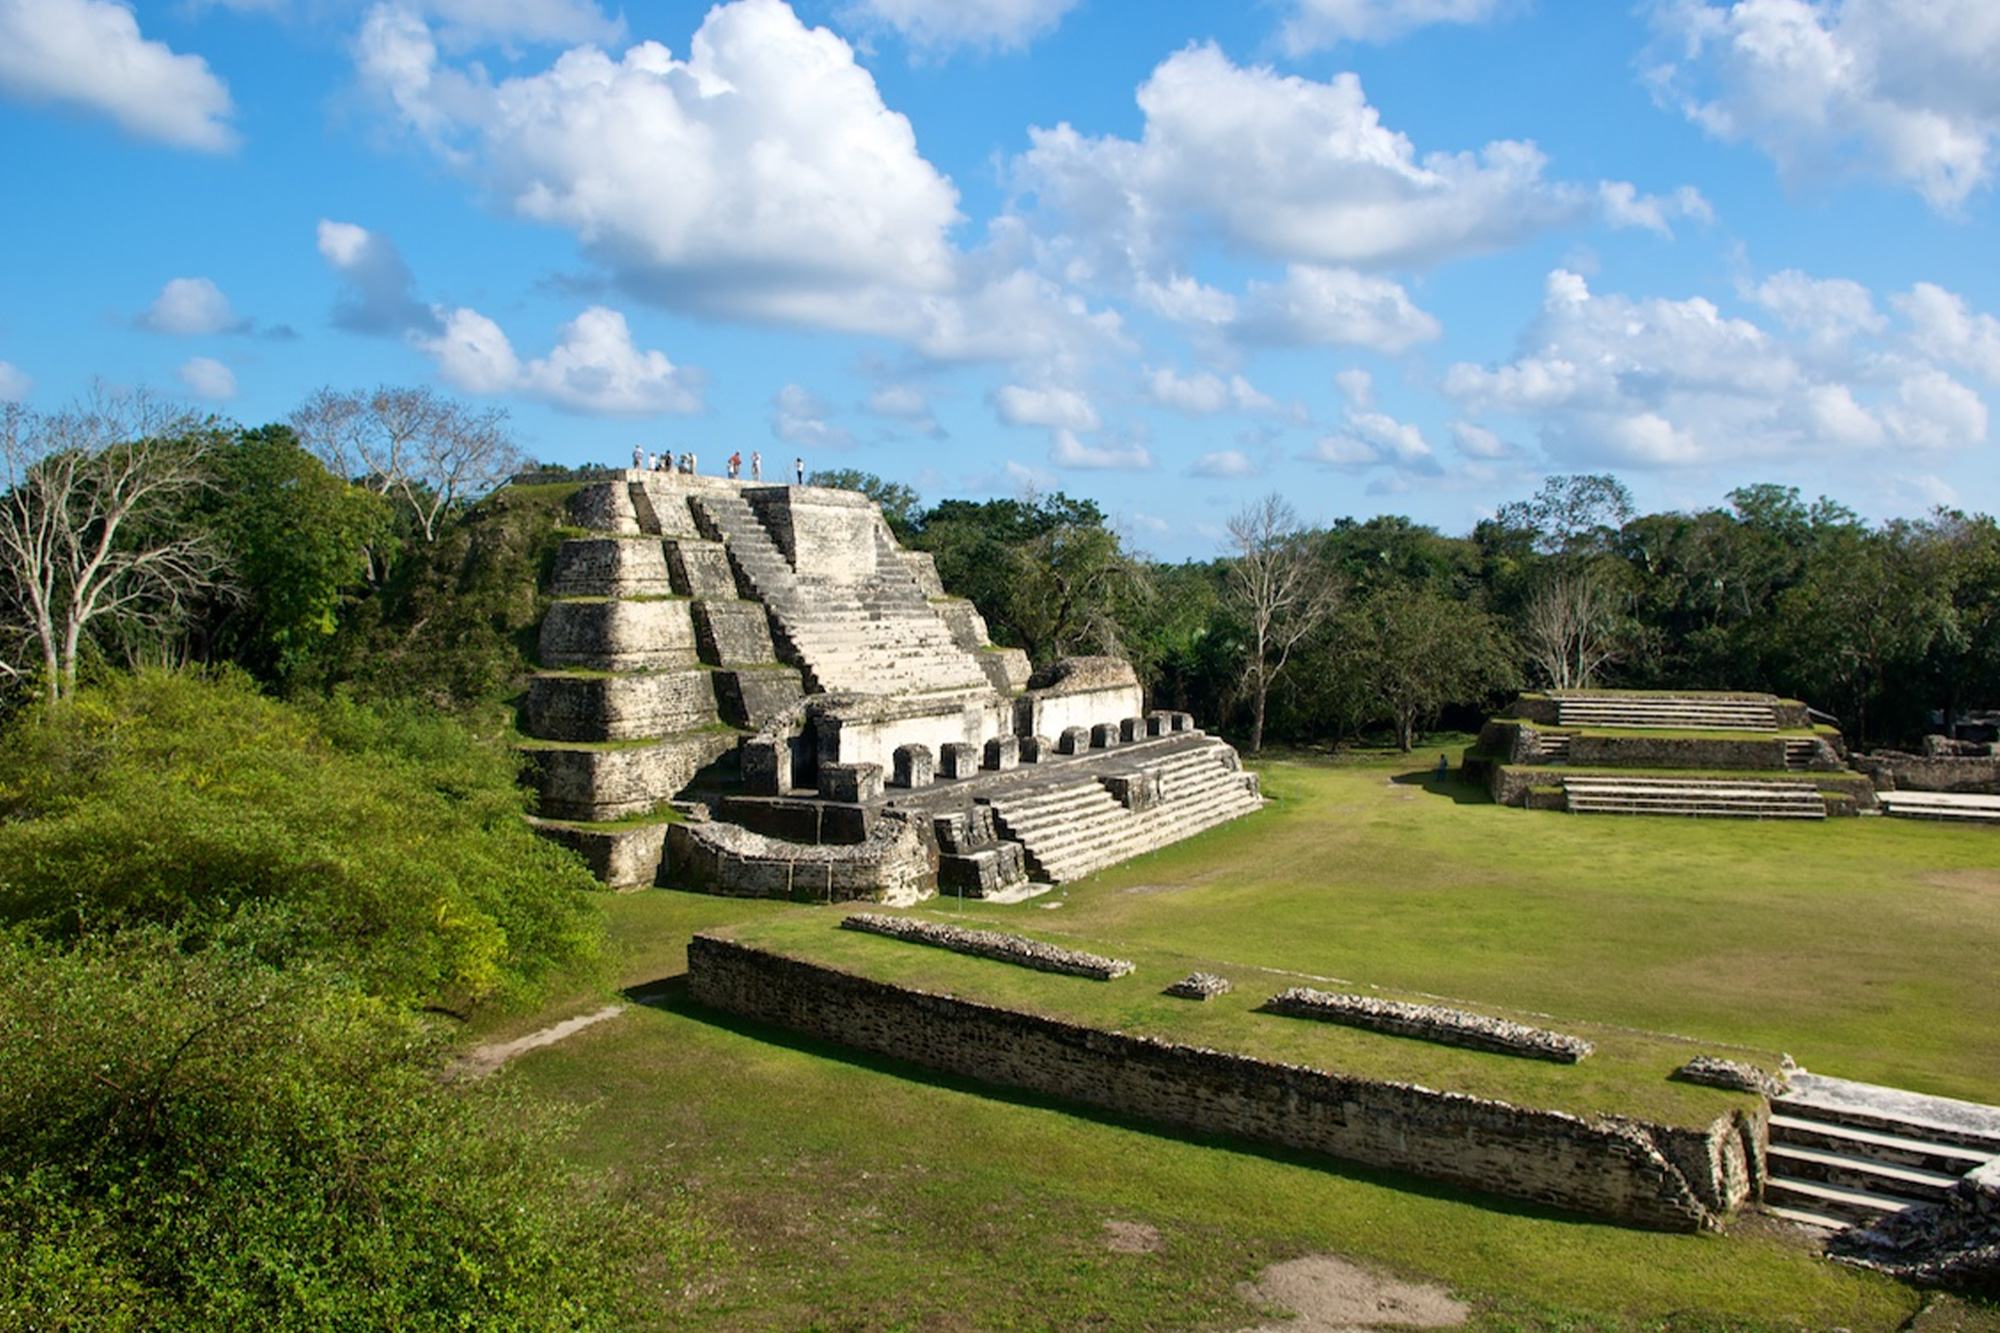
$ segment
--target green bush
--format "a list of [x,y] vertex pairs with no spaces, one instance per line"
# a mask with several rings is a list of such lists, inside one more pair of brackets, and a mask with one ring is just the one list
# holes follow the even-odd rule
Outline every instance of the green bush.
[[0,935],[0,1329],[582,1329],[623,1327],[640,1292],[627,1275],[642,1268],[674,1270],[699,1255],[700,1236],[677,1215],[645,1217],[611,1192],[608,1182],[575,1175],[555,1155],[569,1120],[493,1086],[452,1084],[439,1077],[439,1046],[411,1014],[313,966],[274,970],[242,948],[186,950],[170,930],[139,926],[112,938],[89,936],[67,951],[17,934]]
[[528,996],[549,974],[591,961],[603,930],[590,875],[571,854],[537,837],[524,824],[514,758],[499,736],[481,741],[451,718],[396,703],[367,708],[340,700],[310,709],[266,699],[239,675],[212,679],[154,672],[110,679],[61,706],[29,711],[0,740],[0,917],[65,940],[145,921],[221,935],[247,910],[257,908],[259,945],[274,959],[305,957],[338,964],[375,993],[406,1003],[454,1006]]

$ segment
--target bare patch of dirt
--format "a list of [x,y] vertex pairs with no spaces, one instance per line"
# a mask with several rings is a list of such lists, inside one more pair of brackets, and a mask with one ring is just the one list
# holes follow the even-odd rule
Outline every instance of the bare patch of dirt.
[[1157,1229],[1147,1224],[1111,1219],[1104,1222],[1105,1244],[1107,1249],[1121,1253],[1157,1253],[1163,1249],[1163,1241]]
[[1978,896],[2000,896],[2000,870],[1985,868],[1960,868],[1932,872],[1922,876],[1922,882],[1929,886],[1969,893]]
[[1261,1324],[1240,1333],[1373,1333],[1394,1328],[1441,1328],[1461,1326],[1470,1317],[1470,1306],[1453,1298],[1443,1287],[1403,1281],[1334,1256],[1316,1254],[1270,1266],[1255,1283],[1239,1284],[1238,1295],[1258,1307],[1289,1309],[1296,1319]]
[[463,1080],[477,1080],[490,1076],[510,1060],[528,1051],[555,1044],[589,1027],[617,1016],[624,1011],[625,1006],[613,1004],[591,1013],[568,1019],[520,1038],[476,1047],[451,1067],[451,1078]]

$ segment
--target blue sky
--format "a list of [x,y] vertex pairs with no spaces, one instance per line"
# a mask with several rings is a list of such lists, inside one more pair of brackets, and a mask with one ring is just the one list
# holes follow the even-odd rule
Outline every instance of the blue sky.
[[1097,500],[1137,547],[1167,560],[1219,554],[1228,515],[1275,490],[1312,522],[1398,512],[1456,534],[1556,472],[1614,471],[1647,509],[1706,507],[1746,482],[1777,481],[1881,517],[1997,507],[1992,408],[2000,382],[2000,289],[1993,178],[2000,147],[2000,7],[1987,0],[1659,0],[1635,5],[1555,0],[808,0],[601,7],[592,0],[0,0],[0,395],[55,411],[100,382],[149,387],[250,425],[282,419],[316,388],[419,383],[508,413],[524,452],[557,463],[628,461],[633,447],[695,449],[709,471],[731,452],[876,472],[937,499],[1061,491]]

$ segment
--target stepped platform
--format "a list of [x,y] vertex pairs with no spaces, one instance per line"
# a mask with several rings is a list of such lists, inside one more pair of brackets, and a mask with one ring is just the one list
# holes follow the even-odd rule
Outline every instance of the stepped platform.
[[607,881],[624,887],[666,882],[807,901],[911,901],[938,890],[1023,896],[1209,828],[1262,804],[1232,750],[1178,714],[1143,715],[1143,695],[1129,665],[1115,659],[1067,659],[1035,674],[1020,651],[992,646],[976,609],[946,594],[929,555],[901,550],[874,503],[856,492],[633,471],[577,492],[570,517],[590,534],[563,542],[554,565],[537,672],[520,711],[545,833],[580,851]]
[[1874,783],[1850,769],[1839,729],[1815,722],[1804,704],[1770,695],[1729,692],[1659,692],[1566,690],[1522,695],[1505,715],[1490,719],[1464,760],[1467,778],[1486,784],[1497,803],[1580,813],[1653,814],[1707,817],[1815,819],[1875,810]]
[[1795,1071],[1784,1092],[1772,1100],[1765,1192],[1766,1208],[1785,1219],[1825,1230],[1871,1225],[1914,1206],[1944,1203],[1967,1174],[2000,1158],[2000,1108]]
[[2000,796],[1942,792],[1891,791],[1880,793],[1878,799],[1885,813],[1893,817],[1983,824],[2000,827]]

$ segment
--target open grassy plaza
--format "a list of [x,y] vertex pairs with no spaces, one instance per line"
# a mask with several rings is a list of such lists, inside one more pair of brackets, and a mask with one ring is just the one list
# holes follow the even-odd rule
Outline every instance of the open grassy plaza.
[[[1270,1263],[1328,1253],[1443,1286],[1472,1305],[1474,1329],[1799,1329],[2000,1328],[2000,1313],[1959,1302],[1927,1310],[1924,1292],[1826,1262],[1804,1235],[1747,1211],[1727,1235],[1651,1234],[1322,1159],[1187,1136],[822,1045],[701,1010],[681,983],[688,937],[709,930],[888,980],[1182,1041],[1573,1112],[1699,1120],[1728,1107],[1731,1095],[1666,1079],[1695,1052],[1771,1064],[1784,1052],[1815,1072],[2000,1103],[2000,998],[1990,964],[2000,949],[2000,845],[1989,830],[1881,818],[1810,823],[1570,817],[1498,808],[1470,786],[1435,779],[1425,751],[1413,756],[1274,758],[1260,767],[1268,808],[1222,829],[1015,906],[933,899],[915,913],[1135,960],[1135,975],[1101,985],[836,930],[844,911],[649,890],[609,902],[629,1010],[517,1061],[505,1073],[530,1093],[585,1108],[577,1151],[655,1206],[684,1213],[700,1247],[662,1275],[662,1327],[701,1329],[1248,1329],[1282,1316],[1237,1293]],[[1578,1067],[1509,1059],[1255,1013],[1263,1000],[1292,984],[1439,1001],[1589,1037],[1599,1052]],[[1194,969],[1228,976],[1235,990],[1207,1006],[1165,998],[1160,989]],[[603,1004],[587,993],[485,1035],[509,1037]]]

